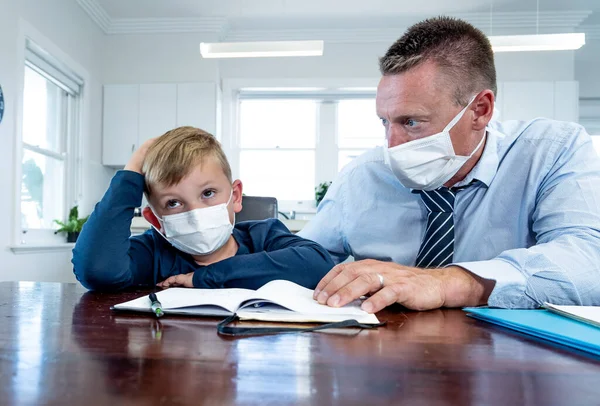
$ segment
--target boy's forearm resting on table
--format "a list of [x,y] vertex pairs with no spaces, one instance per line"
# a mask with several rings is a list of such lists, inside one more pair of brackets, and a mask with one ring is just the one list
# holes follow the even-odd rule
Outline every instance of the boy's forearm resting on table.
[[334,265],[328,254],[323,248],[307,240],[306,245],[285,248],[269,252],[260,252],[232,257],[198,270],[194,273],[193,282],[195,288],[218,288],[241,287],[253,289],[257,289],[269,281],[277,279],[285,279],[313,289],[321,279]]

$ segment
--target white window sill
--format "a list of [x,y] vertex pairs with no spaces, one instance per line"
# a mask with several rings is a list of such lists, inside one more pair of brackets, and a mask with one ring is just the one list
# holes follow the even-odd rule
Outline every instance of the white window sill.
[[64,251],[69,251],[73,249],[76,243],[61,243],[59,244],[26,244],[15,246],[9,246],[13,253],[18,255],[27,254],[54,253]]

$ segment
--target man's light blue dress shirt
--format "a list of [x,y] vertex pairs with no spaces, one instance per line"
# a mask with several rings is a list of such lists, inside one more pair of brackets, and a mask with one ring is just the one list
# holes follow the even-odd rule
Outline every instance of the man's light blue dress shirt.
[[[454,263],[484,278],[496,280],[496,285],[487,303],[491,306],[514,308],[534,308],[546,302],[557,304],[600,305],[600,161],[593,147],[590,136],[578,124],[542,119],[527,122],[493,122],[488,128],[486,144],[482,156],[467,178],[455,186],[471,185],[457,193],[454,212],[455,236]],[[369,258],[413,266],[424,235],[427,222],[427,211],[419,195],[402,186],[384,161],[382,149],[378,148],[359,156],[345,168],[334,182],[319,207],[317,215],[301,232],[302,237],[316,241],[330,251],[337,263],[351,255],[357,260]]]

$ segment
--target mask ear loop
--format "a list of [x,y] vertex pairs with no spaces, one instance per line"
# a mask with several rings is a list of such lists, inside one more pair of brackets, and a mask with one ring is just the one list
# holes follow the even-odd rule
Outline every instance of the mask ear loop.
[[[458,120],[463,116],[467,109],[472,103],[475,99],[477,95],[474,95],[470,100],[469,102],[461,112],[449,125],[452,124],[452,126],[448,131],[455,125]],[[468,158],[471,158],[480,147],[486,138],[486,136],[487,130],[483,135],[477,146],[475,148],[468,156]]]
[[[156,212],[152,206],[148,203],[147,207],[148,206],[154,215],[161,225],[161,227],[163,226],[164,222],[163,218],[158,216],[156,213]],[[151,224],[152,228],[154,228],[154,230],[166,240],[168,241],[168,240],[165,234],[153,224]]]
[[470,159],[475,153],[481,147],[483,143],[486,138],[487,134],[487,130],[483,135],[480,141],[473,151],[471,153],[469,156]]
[[452,121],[444,128],[443,132],[449,132],[456,124],[462,117],[472,103],[475,99],[477,95],[473,95],[470,99],[467,105],[461,110],[457,116],[456,115]]
[[158,220],[162,222],[163,220],[163,218],[158,216],[156,212],[152,206],[148,202],[148,205],[147,205],[150,209],[154,215]]
[[[233,184],[232,187],[229,200],[228,201],[226,207],[228,207],[232,200],[233,194]],[[235,226],[235,220],[236,214],[234,211],[233,216],[233,226]]]

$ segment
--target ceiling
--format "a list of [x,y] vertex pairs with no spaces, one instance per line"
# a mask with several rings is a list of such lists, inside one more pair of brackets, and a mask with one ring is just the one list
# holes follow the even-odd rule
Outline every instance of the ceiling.
[[403,0],[76,0],[82,7],[107,34],[194,32],[210,34],[221,40],[242,40],[316,38],[339,40],[350,37],[368,40],[387,40],[386,30],[395,32],[392,37],[397,36],[398,30],[428,16],[444,14],[465,18],[488,33],[501,34],[513,34],[541,32],[563,32],[582,31],[600,38],[600,0],[539,0],[539,13],[537,9],[538,0],[429,0],[425,1]]
[[[413,0],[168,0],[98,0],[98,2],[112,18],[167,18],[190,17],[223,16],[230,18],[247,17],[304,17],[309,18],[326,16],[330,17],[403,15],[409,14],[414,15],[450,13],[489,12],[492,0],[460,0],[456,1],[440,0],[430,0],[418,2]],[[540,11],[573,10],[585,10],[600,11],[600,0],[542,0],[540,4]],[[523,11],[536,11],[537,0],[493,0],[493,9],[498,12]]]

